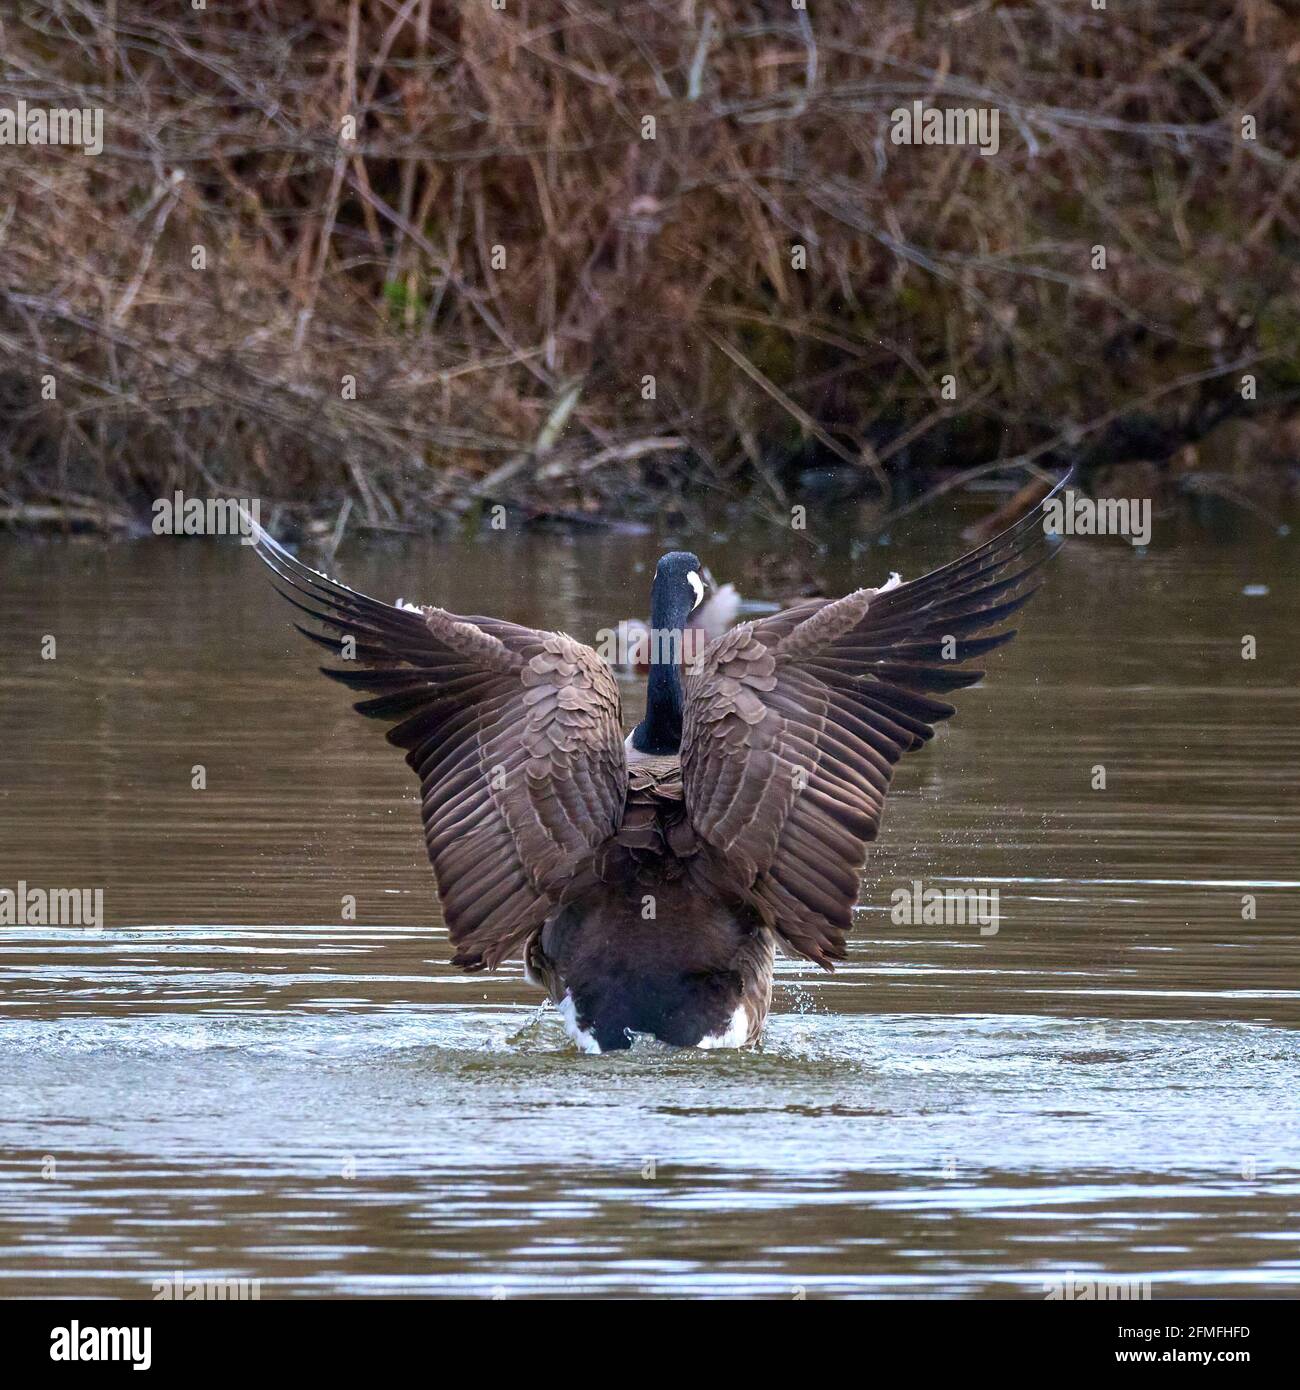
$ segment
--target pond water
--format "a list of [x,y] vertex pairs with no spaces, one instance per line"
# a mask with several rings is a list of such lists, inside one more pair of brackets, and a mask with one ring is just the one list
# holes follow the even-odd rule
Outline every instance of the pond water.
[[[1300,1285],[1300,743],[1294,543],[1266,536],[1212,539],[1192,533],[1142,554],[1122,544],[1069,543],[982,686],[958,695],[959,716],[901,767],[866,877],[849,962],[833,976],[786,960],[762,1050],[681,1054],[642,1044],[623,1056],[579,1057],[513,965],[490,977],[455,974],[423,853],[413,779],[377,727],[351,714],[346,692],[324,680],[250,551],[233,544],[151,538],[117,545],[0,538],[0,886],[102,887],[105,929],[0,927],[0,1294],[148,1295],[170,1275],[260,1279],[262,1295],[950,1294],[1036,1297],[1068,1276],[1149,1280],[1153,1295],[1295,1293]],[[779,541],[682,533],[345,542],[332,568],[357,588],[564,629],[584,638],[646,609],[649,570],[661,549],[690,543],[723,579],[758,572]],[[917,572],[961,551],[955,527],[915,517],[885,546],[843,547],[819,569],[830,593]],[[999,889],[999,930],[893,924],[890,893],[913,882]],[[780,581],[750,580],[748,598],[780,598]],[[627,680],[628,725],[639,712],[640,682]]]

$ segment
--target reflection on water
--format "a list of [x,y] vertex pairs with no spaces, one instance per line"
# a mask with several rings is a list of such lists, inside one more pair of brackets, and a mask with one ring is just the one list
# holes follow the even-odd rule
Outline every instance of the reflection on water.
[[[901,770],[861,903],[851,961],[833,977],[787,961],[761,1052],[682,1054],[640,1045],[625,1057],[578,1058],[514,967],[492,978],[453,975],[423,856],[413,789],[400,759],[324,680],[245,549],[158,540],[108,547],[1,541],[0,886],[104,887],[107,931],[0,927],[0,1292],[144,1294],[170,1272],[261,1278],[264,1294],[961,1293],[1037,1296],[1067,1272],[1149,1277],[1153,1293],[1291,1291],[1300,1283],[1298,762],[1294,567],[1283,545],[1192,544],[1139,556],[1126,547],[1068,546],[986,685],[959,695],[960,716]],[[721,579],[743,572],[747,551],[684,536],[354,544],[336,566],[357,587],[565,629],[583,637],[641,611],[659,540],[692,542]],[[913,882],[999,888],[999,930],[894,925],[889,894]],[[837,590],[924,568],[957,546],[935,539],[840,561],[825,578]]]

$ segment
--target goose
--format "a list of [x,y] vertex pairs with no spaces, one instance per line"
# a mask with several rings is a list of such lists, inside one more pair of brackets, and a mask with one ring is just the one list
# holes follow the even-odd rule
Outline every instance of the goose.
[[[843,960],[869,843],[876,838],[895,765],[956,711],[942,696],[982,679],[967,663],[1012,640],[1005,622],[1038,590],[1038,569],[1056,547],[1043,524],[1045,501],[995,538],[917,579],[858,589],[839,599],[811,598],[732,628],[711,641],[683,672],[670,640],[652,649],[645,717],[625,736],[618,684],[596,651],[562,632],[541,631],[503,619],[370,598],[301,563],[259,526],[253,540],[283,596],[312,620],[294,627],[344,661],[321,671],[365,697],[353,707],[382,723],[420,781],[422,824],[456,966],[473,973],[519,959],[528,982],[545,990],[578,1047],[591,1054],[622,1050],[644,1034],[680,1047],[741,1047],[759,1042],[771,1004],[775,948],[829,970]],[[652,628],[678,637],[706,596],[703,564],[692,552],[672,551],[658,561],[651,589]]]

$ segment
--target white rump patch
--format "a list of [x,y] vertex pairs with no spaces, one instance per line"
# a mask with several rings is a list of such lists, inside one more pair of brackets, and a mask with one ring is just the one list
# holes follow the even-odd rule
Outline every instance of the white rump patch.
[[749,1033],[749,1017],[745,1007],[742,1003],[737,1008],[724,1033],[703,1036],[697,1045],[700,1049],[721,1048],[739,1048],[746,1044]]
[[[738,1006],[725,1030],[721,1033],[702,1037],[696,1047],[703,1049],[730,1048],[740,1048],[746,1045],[749,1035],[749,1016],[744,1004]],[[574,1041],[582,1052],[591,1055],[602,1054],[602,1049],[592,1034],[578,1025],[576,1007],[571,992],[566,992],[557,1007],[567,1035]]]
[[602,1049],[591,1033],[581,1028],[577,1021],[576,1006],[570,992],[566,992],[558,1007],[566,1032],[582,1052],[593,1055],[601,1053]]
[[891,572],[890,576],[887,582],[876,590],[877,593],[887,592],[900,586],[902,582],[899,572]]
[[419,605],[410,603],[399,597],[395,602],[394,606],[399,609],[412,612],[422,613],[424,609]]

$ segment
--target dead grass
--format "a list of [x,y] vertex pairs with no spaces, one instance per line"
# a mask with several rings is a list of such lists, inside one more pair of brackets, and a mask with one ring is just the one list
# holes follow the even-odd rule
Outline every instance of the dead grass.
[[[611,510],[744,493],[783,506],[802,469],[830,464],[884,485],[940,467],[1169,454],[1240,403],[1242,373],[1259,377],[1258,413],[1300,385],[1300,165],[1296,125],[1300,19],[1270,3],[1128,3],[1097,12],[1079,0],[957,6],[683,0],[641,3],[391,0],[88,4],[12,6],[0,23],[0,104],[103,106],[105,152],[0,147],[0,507],[138,510],[177,487],[333,513],[347,500],[355,523],[404,527],[502,498],[533,510]],[[913,102],[998,109],[1000,150],[892,145],[889,113]]]

